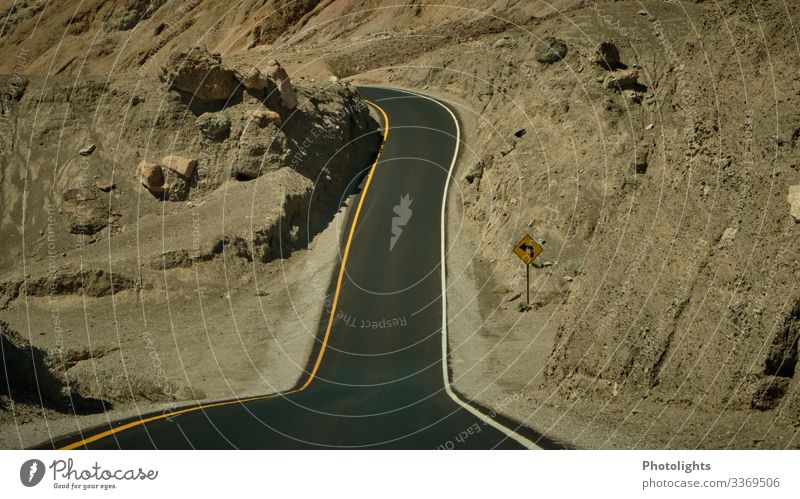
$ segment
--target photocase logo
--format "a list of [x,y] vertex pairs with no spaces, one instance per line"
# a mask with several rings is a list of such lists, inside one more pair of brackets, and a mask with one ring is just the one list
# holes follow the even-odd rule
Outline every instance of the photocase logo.
[[45,467],[43,462],[37,459],[30,459],[22,464],[20,471],[20,479],[23,485],[27,487],[33,487],[39,484],[44,476],[45,471]]
[[392,251],[403,230],[403,228],[408,222],[412,214],[410,206],[413,201],[410,197],[410,193],[401,197],[399,204],[394,206],[393,210],[395,214],[392,219],[390,244],[389,245],[390,252]]

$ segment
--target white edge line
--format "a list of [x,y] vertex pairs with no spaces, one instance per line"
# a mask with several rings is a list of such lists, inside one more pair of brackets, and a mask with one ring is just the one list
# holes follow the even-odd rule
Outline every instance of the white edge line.
[[442,354],[443,358],[442,367],[444,384],[446,393],[451,399],[482,421],[514,440],[528,449],[542,450],[543,449],[532,441],[488,416],[460,398],[452,389],[448,368],[447,297],[446,270],[446,233],[445,229],[446,219],[446,206],[450,182],[457,159],[460,147],[460,126],[457,118],[451,109],[438,100],[425,95],[403,89],[384,87],[393,90],[397,90],[429,100],[444,108],[451,116],[456,126],[456,144],[453,158],[448,171],[443,194],[441,213],[441,277],[442,291],[441,295],[442,307]]

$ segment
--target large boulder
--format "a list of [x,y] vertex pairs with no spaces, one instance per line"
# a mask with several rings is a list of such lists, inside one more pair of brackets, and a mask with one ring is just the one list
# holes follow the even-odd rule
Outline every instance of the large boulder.
[[108,223],[108,206],[104,200],[98,197],[96,191],[86,188],[68,189],[63,195],[64,209],[70,221],[70,232],[77,234],[84,234],[91,235],[103,229]]
[[162,69],[161,78],[168,83],[170,88],[179,90],[190,94],[195,98],[205,102],[212,101],[227,100],[232,97],[240,86],[239,78],[236,72],[222,65],[221,55],[217,53],[209,53],[203,46],[196,46],[186,51],[172,54]]
[[267,75],[277,82],[282,106],[288,110],[292,110],[296,108],[298,103],[295,91],[292,86],[287,72],[277,61],[273,60],[268,63],[266,71]]
[[800,184],[789,187],[789,192],[787,196],[787,200],[790,205],[790,213],[796,222],[800,222]]

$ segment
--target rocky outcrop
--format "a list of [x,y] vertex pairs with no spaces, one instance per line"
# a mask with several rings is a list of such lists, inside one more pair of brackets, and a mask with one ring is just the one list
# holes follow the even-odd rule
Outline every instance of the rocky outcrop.
[[236,72],[223,66],[221,55],[217,53],[209,53],[205,47],[196,46],[184,52],[179,52],[171,55],[167,63],[162,69],[161,78],[168,83],[169,87],[189,94],[192,98],[207,102],[220,101],[226,101],[232,97],[240,87],[240,82]]

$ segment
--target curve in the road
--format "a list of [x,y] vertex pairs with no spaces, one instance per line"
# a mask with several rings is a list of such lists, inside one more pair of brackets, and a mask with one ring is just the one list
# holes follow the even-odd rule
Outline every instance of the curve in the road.
[[[114,424],[89,436],[63,439],[60,448],[451,448],[534,448],[555,446],[548,440],[513,421],[504,424],[460,398],[452,389],[447,363],[448,355],[445,250],[445,220],[447,193],[459,150],[460,128],[455,114],[441,102],[413,92],[377,87],[359,87],[359,91],[380,111],[384,120],[382,149],[370,168],[347,235],[329,317],[320,327],[320,346],[303,385],[288,392],[189,407]],[[395,324],[387,329],[371,326]]]

